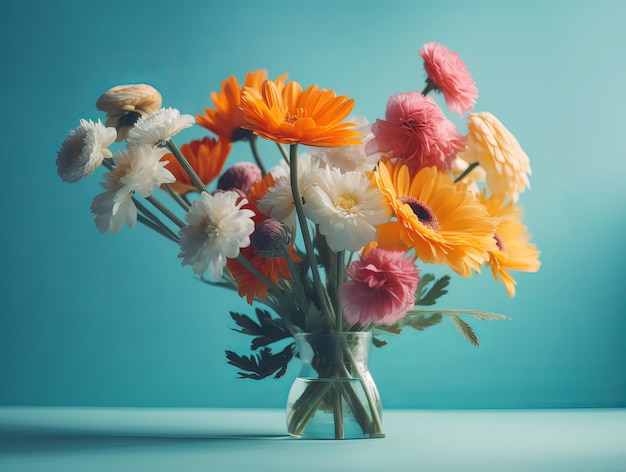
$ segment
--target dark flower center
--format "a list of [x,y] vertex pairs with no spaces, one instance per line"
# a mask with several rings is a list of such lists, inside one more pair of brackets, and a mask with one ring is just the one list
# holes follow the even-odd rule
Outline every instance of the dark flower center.
[[240,128],[238,128],[233,131],[233,133],[230,140],[234,142],[246,140],[251,141],[256,137],[253,133],[252,131],[246,129]]
[[132,127],[138,120],[142,116],[139,112],[131,111],[126,113],[125,113],[120,117],[118,122],[117,129],[125,127]]
[[428,205],[412,197],[399,197],[398,199],[403,203],[408,205],[421,223],[426,226],[438,232],[439,228],[438,222],[434,214]]
[[506,252],[506,249],[501,238],[496,234],[494,234],[494,238],[496,241],[497,246],[500,251],[502,252]]

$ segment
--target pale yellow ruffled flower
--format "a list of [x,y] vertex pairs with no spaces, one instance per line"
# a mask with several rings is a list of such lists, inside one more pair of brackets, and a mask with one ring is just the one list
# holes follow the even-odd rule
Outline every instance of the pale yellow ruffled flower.
[[469,164],[476,162],[485,170],[487,185],[492,195],[508,196],[512,201],[517,201],[520,193],[530,186],[528,175],[531,175],[530,161],[514,136],[496,117],[487,112],[468,114],[467,150],[457,155]]

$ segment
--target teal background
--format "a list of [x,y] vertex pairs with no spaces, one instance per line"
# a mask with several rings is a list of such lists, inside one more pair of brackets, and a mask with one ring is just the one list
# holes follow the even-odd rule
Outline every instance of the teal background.
[[[421,332],[406,332],[372,354],[371,367],[387,408],[461,408],[626,407],[626,316],[624,283],[626,204],[623,113],[626,103],[625,29],[626,3],[618,1],[317,1],[211,1],[56,2],[7,0],[1,4],[0,55],[2,62],[0,85],[2,156],[0,274],[0,405],[174,406],[179,407],[282,407],[298,366],[294,362],[283,379],[258,382],[237,379],[235,369],[225,363],[224,349],[246,350],[248,339],[231,331],[230,310],[253,313],[243,300],[200,283],[189,268],[181,268],[176,246],[141,226],[114,235],[97,233],[88,205],[99,190],[97,177],[70,186],[58,178],[54,161],[62,140],[81,118],[104,118],[93,106],[100,93],[119,83],[146,82],[161,90],[165,104],[190,114],[201,113],[223,78],[266,67],[271,78],[285,72],[305,86],[315,83],[356,99],[355,111],[372,121],[382,116],[390,94],[422,88],[425,77],[417,51],[427,41],[437,41],[462,54],[481,93],[475,110],[492,112],[514,133],[530,157],[533,170],[532,189],[521,196],[526,223],[543,255],[539,274],[518,274],[518,295],[512,300],[487,271],[470,279],[455,278],[441,308],[473,308],[506,313],[512,321],[471,322],[484,345],[477,350],[462,339],[448,322]],[[233,149],[233,159],[248,159],[248,149],[242,143]],[[199,127],[183,134],[177,143],[204,135]]]

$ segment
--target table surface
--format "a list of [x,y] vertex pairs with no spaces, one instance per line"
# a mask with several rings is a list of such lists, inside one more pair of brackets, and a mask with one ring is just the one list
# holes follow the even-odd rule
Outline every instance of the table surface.
[[383,420],[386,439],[319,441],[293,439],[286,434],[284,410],[222,409],[71,408],[40,408],[0,407],[0,470],[4,472],[73,471],[254,471],[453,471],[536,471],[593,472],[626,471],[626,409],[526,410],[385,410]]

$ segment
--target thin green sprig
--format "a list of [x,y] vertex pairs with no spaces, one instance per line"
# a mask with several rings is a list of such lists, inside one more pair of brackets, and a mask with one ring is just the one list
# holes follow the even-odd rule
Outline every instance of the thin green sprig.
[[290,180],[293,199],[295,208],[307,255],[316,293],[323,312],[332,325],[336,321],[335,314],[328,298],[328,295],[324,289],[318,267],[317,258],[316,258],[307,220],[304,214],[302,196],[300,192],[298,180],[298,143],[290,144]]

